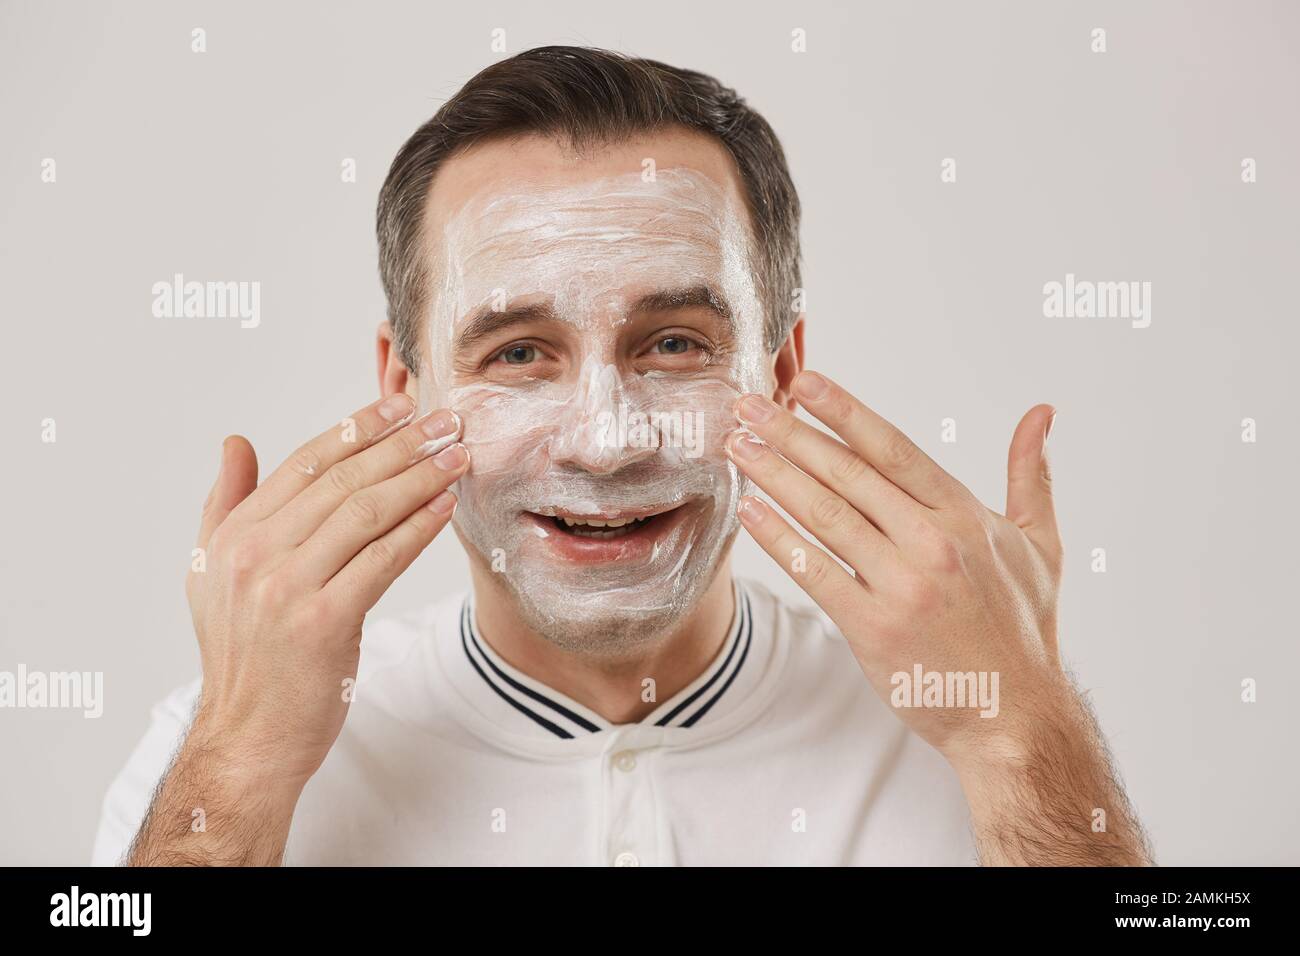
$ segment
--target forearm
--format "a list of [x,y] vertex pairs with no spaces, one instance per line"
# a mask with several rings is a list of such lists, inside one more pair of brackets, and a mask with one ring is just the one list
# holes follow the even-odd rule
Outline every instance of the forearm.
[[1138,866],[1154,864],[1148,840],[1120,782],[1103,737],[1087,702],[1071,689],[1069,702],[1000,742],[981,758],[957,768],[971,811],[976,844],[983,865],[1054,866]]
[[126,866],[280,866],[301,786],[253,770],[249,763],[235,759],[209,742],[205,734],[192,732],[155,793],[153,801],[127,856]]

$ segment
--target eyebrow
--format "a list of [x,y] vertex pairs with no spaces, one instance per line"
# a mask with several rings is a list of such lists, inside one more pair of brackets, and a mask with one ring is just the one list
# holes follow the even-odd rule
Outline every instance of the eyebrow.
[[[524,305],[497,310],[486,302],[472,313],[454,342],[456,351],[466,350],[480,341],[511,327],[533,322],[554,322],[563,321],[548,303]],[[735,334],[735,325],[732,311],[724,296],[717,290],[706,284],[678,289],[659,290],[639,297],[629,311],[629,315],[669,311],[693,307],[705,307],[726,324],[728,333]]]
[[630,312],[634,314],[645,312],[668,311],[691,307],[705,307],[730,326],[733,324],[733,315],[728,303],[719,291],[708,285],[699,285],[681,289],[657,291],[641,297],[634,304]]
[[466,350],[483,339],[490,337],[504,329],[531,322],[557,321],[558,317],[550,305],[543,303],[496,310],[489,304],[484,304],[473,312],[455,342],[456,351]]

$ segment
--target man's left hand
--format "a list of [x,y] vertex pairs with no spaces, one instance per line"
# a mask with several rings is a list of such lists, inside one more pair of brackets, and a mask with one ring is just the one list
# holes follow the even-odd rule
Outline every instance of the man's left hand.
[[[743,396],[736,417],[761,443],[739,430],[726,444],[734,463],[824,547],[813,544],[771,507],[753,495],[742,498],[739,515],[746,529],[838,626],[872,685],[884,700],[915,671],[964,674],[996,675],[1000,700],[990,706],[920,706],[921,687],[911,687],[912,706],[896,707],[898,716],[949,760],[966,791],[985,862],[1036,863],[1143,863],[1148,858],[1141,831],[1119,785],[1090,711],[1062,669],[1057,642],[1057,605],[1063,553],[1055,515],[1046,442],[1056,412],[1048,405],[1037,405],[1023,416],[1010,443],[1006,515],[988,508],[893,425],[822,375],[803,371],[792,385],[795,400],[839,437],[830,436],[760,395]],[[1110,827],[1096,828],[1098,809],[1110,816]]]

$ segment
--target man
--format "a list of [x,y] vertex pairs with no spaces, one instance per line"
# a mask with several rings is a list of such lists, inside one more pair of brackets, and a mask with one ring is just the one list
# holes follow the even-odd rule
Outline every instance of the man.
[[[1030,409],[1011,439],[1006,517],[993,512],[846,389],[803,367],[804,322],[798,304],[798,201],[778,140],[763,119],[711,77],[597,50],[552,47],[527,52],[483,70],[410,139],[394,161],[379,202],[380,261],[391,316],[378,335],[382,399],[307,443],[259,485],[253,449],[231,437],[198,533],[208,569],[187,582],[204,675],[156,708],[152,728],[107,796],[95,861],[141,864],[962,864],[1144,864],[1150,855],[1089,711],[1060,668],[1055,627],[1061,559],[1045,451],[1053,409]],[[378,597],[450,520],[471,562],[473,597],[455,596],[403,620],[365,623]],[[758,585],[732,580],[729,549],[741,524],[823,611],[786,607]],[[790,521],[751,493],[757,485],[790,515]],[[799,406],[831,431],[817,430],[793,416]]]

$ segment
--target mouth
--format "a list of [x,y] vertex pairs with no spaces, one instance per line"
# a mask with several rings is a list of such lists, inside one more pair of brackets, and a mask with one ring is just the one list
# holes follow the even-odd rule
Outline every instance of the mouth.
[[651,510],[608,512],[595,515],[576,515],[562,510],[549,516],[556,530],[576,537],[600,540],[613,540],[634,534],[663,516],[670,515],[682,506],[674,505]]
[[690,507],[690,502],[636,509],[621,509],[595,513],[579,514],[565,509],[547,508],[524,512],[524,517],[534,525],[556,555],[566,560],[587,563],[635,559],[651,555],[659,542],[685,519]]

